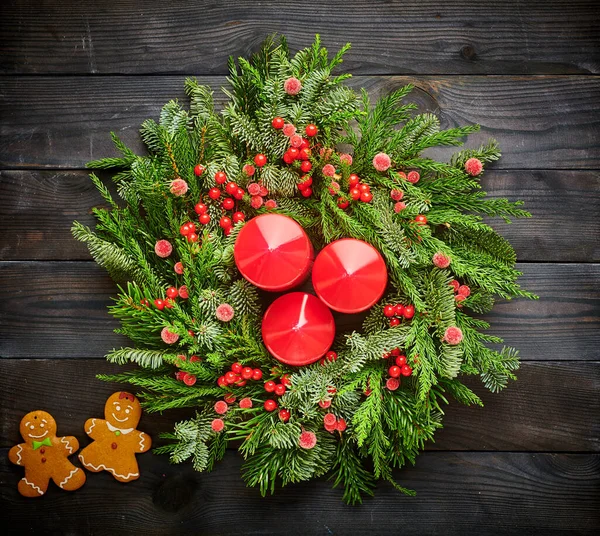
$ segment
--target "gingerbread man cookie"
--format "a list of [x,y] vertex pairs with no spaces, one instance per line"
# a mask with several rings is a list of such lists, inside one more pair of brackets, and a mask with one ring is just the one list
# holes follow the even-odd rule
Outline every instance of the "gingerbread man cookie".
[[142,414],[140,403],[134,395],[124,392],[117,392],[110,396],[105,405],[105,419],[94,418],[86,420],[85,431],[94,441],[80,452],[79,459],[86,469],[93,472],[108,471],[120,482],[128,482],[139,478],[139,470],[135,454],[149,451],[151,444],[151,437],[136,429]]
[[70,491],[78,489],[85,483],[86,477],[83,470],[74,466],[68,459],[79,447],[78,440],[73,436],[56,437],[57,425],[55,419],[47,412],[39,410],[28,413],[20,422],[20,432],[25,442],[12,447],[9,452],[9,461],[25,468],[25,476],[19,481],[18,488],[20,494],[26,497],[38,497],[44,495],[51,479],[62,489]]

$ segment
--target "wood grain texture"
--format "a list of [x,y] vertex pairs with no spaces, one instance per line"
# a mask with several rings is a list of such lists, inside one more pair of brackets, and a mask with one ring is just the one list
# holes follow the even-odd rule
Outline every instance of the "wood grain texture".
[[[483,187],[493,197],[507,197],[513,200],[520,199],[525,202],[525,208],[533,213],[533,218],[506,224],[502,220],[494,219],[489,222],[513,244],[520,261],[545,261],[600,262],[600,221],[597,216],[600,212],[600,171],[517,170],[505,171],[492,170],[482,179]],[[85,171],[0,171],[0,233],[4,238],[0,246],[0,260],[87,260],[91,259],[84,245],[73,240],[70,229],[74,219],[92,227],[95,223],[91,208],[106,205]],[[112,184],[107,176],[105,184]],[[572,240],[576,233],[579,239]]]
[[227,56],[247,55],[257,50],[267,34],[277,32],[286,34],[293,51],[308,46],[315,33],[319,33],[332,52],[349,40],[355,45],[346,58],[347,67],[360,74],[421,73],[598,73],[600,69],[598,30],[600,15],[597,2],[590,0],[527,1],[509,0],[499,3],[474,0],[466,5],[459,1],[415,0],[372,2],[361,0],[305,1],[300,5],[283,7],[280,2],[269,0],[258,3],[244,0],[234,3],[185,0],[167,9],[161,4],[146,1],[122,0],[105,5],[89,0],[74,3],[55,0],[40,3],[34,0],[16,0],[2,3],[0,14],[0,73],[118,73],[131,74],[196,72],[204,74],[225,74]]
[[[445,410],[444,428],[436,434],[436,442],[427,445],[427,450],[521,451],[600,452],[600,398],[596,395],[600,389],[600,362],[565,363],[549,362],[524,362],[518,374],[519,380],[511,383],[501,394],[492,394],[484,388],[477,378],[466,378],[466,383],[482,397],[485,407],[465,407],[453,401]],[[45,409],[57,419],[61,435],[75,435],[83,445],[87,440],[82,427],[86,419],[92,416],[102,417],[105,399],[112,393],[119,390],[130,390],[131,386],[99,381],[95,375],[124,372],[125,368],[100,360],[81,359],[57,360],[1,359],[0,364],[0,392],[4,393],[4,400],[0,410],[0,448],[9,447],[19,442],[18,424],[23,415],[35,409]],[[154,437],[156,445],[160,444],[159,433],[171,431],[174,423],[192,414],[193,409],[173,411],[145,416],[139,428]]]
[[[353,88],[365,87],[375,97],[412,82],[418,88],[408,97],[424,110],[439,112],[442,129],[472,123],[481,123],[482,131],[469,137],[469,146],[475,146],[491,137],[497,138],[505,152],[503,158],[491,167],[498,169],[600,169],[600,114],[596,105],[600,100],[600,78],[580,76],[483,77],[479,76],[427,77],[355,77],[350,81]],[[0,168],[82,168],[89,160],[115,154],[107,132],[114,130],[136,151],[143,150],[137,129],[145,119],[158,116],[160,109],[168,100],[178,98],[187,103],[183,90],[183,77],[19,77],[0,77],[0,118]],[[224,77],[203,77],[199,80],[217,90],[225,83]],[[431,157],[446,159],[453,150],[446,148],[428,152]],[[218,91],[216,103],[223,104],[223,95]]]
[[450,452],[426,453],[420,456],[415,467],[409,467],[395,473],[401,485],[417,490],[416,498],[403,497],[388,484],[379,484],[375,499],[367,499],[361,507],[343,506],[340,490],[331,489],[332,483],[324,481],[295,484],[263,499],[255,488],[246,488],[239,475],[241,459],[231,450],[211,474],[196,473],[189,465],[173,466],[164,458],[148,454],[139,456],[141,478],[127,485],[119,484],[107,473],[90,474],[84,487],[72,494],[51,487],[44,499],[34,502],[17,495],[16,486],[22,470],[9,464],[3,448],[0,452],[0,498],[5,506],[3,514],[7,531],[43,533],[115,535],[136,534],[158,535],[203,534],[233,535],[242,534],[292,535],[331,534],[361,535],[365,534],[442,535],[506,535],[518,533],[549,536],[570,533],[584,535],[596,534],[600,518],[597,506],[600,499],[600,454],[458,453]]
[[[103,357],[111,348],[129,344],[127,340],[112,332],[117,326],[106,310],[117,289],[100,266],[90,262],[0,262],[0,288],[11,288],[0,303],[0,356],[33,358],[60,357]],[[504,337],[506,343],[519,349],[524,360],[598,360],[600,343],[600,310],[598,306],[600,291],[600,264],[530,264],[517,265],[525,274],[521,281],[524,287],[542,296],[538,301],[522,300],[499,302],[492,313],[486,317],[493,325],[489,332]],[[340,321],[345,328],[359,328],[355,317],[340,314]]]

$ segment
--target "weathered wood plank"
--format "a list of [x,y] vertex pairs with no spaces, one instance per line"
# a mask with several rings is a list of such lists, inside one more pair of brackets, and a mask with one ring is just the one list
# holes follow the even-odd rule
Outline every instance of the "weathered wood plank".
[[[105,311],[117,289],[101,268],[90,262],[0,262],[0,287],[8,290],[0,303],[0,356],[33,358],[58,357],[101,357],[112,348],[127,344],[127,340],[111,331],[118,326]],[[493,327],[490,332],[505,338],[507,344],[519,348],[525,360],[598,360],[600,343],[600,311],[598,307],[600,291],[600,264],[530,264],[518,265],[525,274],[522,279],[523,286],[542,296],[539,301],[521,300],[499,303],[488,317]],[[360,326],[347,317],[341,320],[346,328]]]
[[[496,219],[492,220],[493,226],[514,245],[520,261],[545,261],[600,262],[600,221],[596,216],[600,211],[600,173],[596,171],[555,171],[551,170],[529,171],[503,171],[491,170],[483,179],[483,186],[492,197],[502,196],[525,201],[525,207],[533,213],[533,219],[515,221],[511,225]],[[86,260],[91,259],[84,245],[73,240],[70,230],[74,218],[89,226],[95,225],[90,209],[95,206],[103,206],[104,202],[84,171],[0,171],[0,198],[4,200],[0,207],[0,235],[4,237],[0,249],[0,260]],[[560,198],[560,210],[556,209]]]
[[465,453],[443,452],[422,454],[415,466],[395,472],[401,484],[417,491],[417,498],[404,497],[387,484],[380,484],[373,499],[367,499],[361,507],[343,506],[340,490],[331,489],[332,483],[323,481],[297,484],[278,491],[275,496],[262,499],[256,489],[246,487],[239,475],[241,463],[239,456],[230,451],[211,474],[195,473],[189,464],[173,467],[164,457],[145,454],[139,457],[142,478],[126,485],[118,484],[108,473],[90,474],[84,487],[73,493],[64,492],[52,486],[44,499],[34,502],[19,496],[15,487],[23,469],[10,465],[4,448],[0,453],[0,497],[4,504],[3,517],[9,531],[81,534],[126,534],[171,535],[195,533],[227,535],[246,534],[284,534],[295,535],[330,534],[397,534],[491,535],[528,534],[549,536],[568,533],[595,535],[600,521],[600,454]]
[[[600,115],[595,104],[600,100],[600,78],[583,76],[505,77],[395,77],[354,77],[350,83],[355,87],[365,86],[374,97],[411,82],[418,87],[409,98],[418,103],[421,109],[439,112],[443,129],[469,123],[481,123],[482,130],[470,138],[469,143],[474,146],[492,136],[498,138],[505,156],[494,165],[494,169],[600,169]],[[144,119],[158,116],[161,106],[170,99],[179,98],[184,102],[183,77],[5,77],[0,80],[0,116],[4,119],[0,125],[0,168],[40,167],[55,168],[82,168],[88,160],[115,154],[107,132],[114,130],[138,152],[142,149],[137,129]],[[224,77],[206,77],[199,79],[216,90],[224,84]],[[451,153],[449,149],[430,151],[431,156],[445,158]],[[217,103],[224,100],[219,91]]]
[[[600,452],[600,398],[596,395],[600,389],[600,362],[525,362],[518,374],[519,380],[510,384],[501,394],[490,394],[475,377],[466,381],[484,400],[484,408],[463,406],[453,401],[445,412],[444,429],[436,433],[436,442],[428,445],[427,450],[523,451]],[[4,400],[0,412],[0,448],[13,446],[19,440],[18,423],[25,413],[41,407],[54,415],[60,426],[61,433],[77,436],[83,443],[86,439],[82,427],[86,419],[93,415],[102,416],[104,401],[113,391],[130,388],[121,384],[107,383],[96,379],[96,374],[112,374],[125,371],[123,367],[100,360],[81,359],[73,360],[56,360],[2,359],[0,363],[0,392],[4,393]],[[193,413],[193,409],[145,416],[139,427],[157,439],[159,433],[171,431],[174,423]]]
[[350,39],[354,45],[346,60],[347,67],[360,74],[420,73],[598,73],[600,68],[597,27],[600,16],[597,3],[592,0],[525,2],[514,0],[491,4],[482,0],[470,1],[467,6],[458,1],[414,0],[375,3],[362,0],[305,1],[298,10],[271,0],[259,3],[243,0],[235,3],[184,1],[167,10],[160,4],[122,0],[107,9],[90,0],[74,3],[55,0],[41,4],[33,0],[2,2],[0,14],[0,73],[121,73],[125,74],[198,72],[205,74],[224,74],[228,55],[246,55],[257,50],[266,35],[275,32],[287,34],[292,50],[308,46],[314,33],[320,33],[326,45],[333,51]]

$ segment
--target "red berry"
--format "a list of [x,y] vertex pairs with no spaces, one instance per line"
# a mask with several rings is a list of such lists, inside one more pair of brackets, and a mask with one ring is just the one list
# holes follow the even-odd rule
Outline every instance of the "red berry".
[[173,299],[177,297],[178,295],[178,289],[174,287],[169,287],[166,292],[166,294],[169,298]]
[[302,138],[302,142],[300,146],[301,151],[302,149],[309,148],[310,144],[309,140],[305,138]]
[[306,161],[302,161],[300,168],[303,173],[307,173],[308,172],[312,169],[312,165],[311,162],[304,160]]
[[389,378],[386,382],[386,386],[388,390],[393,391],[397,390],[398,389],[400,385],[400,381],[396,378]]
[[232,392],[228,393],[224,396],[224,401],[228,404],[232,404],[236,401],[236,397]]
[[398,304],[394,306],[395,315],[399,317],[403,315],[404,311],[404,305],[402,304]]
[[292,164],[295,159],[294,157],[289,154],[289,152],[285,152],[287,153],[284,153],[283,158],[284,162],[289,165]]
[[406,377],[410,376],[412,373],[412,368],[406,364],[402,366],[401,370],[401,374]]
[[301,191],[302,196],[307,198],[311,196],[312,194],[312,188],[309,187]]
[[176,380],[181,381],[183,381],[184,378],[187,373],[186,373],[182,371],[179,371],[175,373],[175,376]]
[[236,191],[232,194],[234,198],[238,200],[242,200],[245,194],[245,192],[243,188],[239,187],[237,187]]
[[220,171],[219,171],[215,173],[215,182],[220,185],[225,183],[227,180],[227,176],[224,172]]
[[360,197],[360,200],[363,202],[367,203],[371,202],[373,198],[373,194],[370,192],[363,192]]
[[337,420],[336,416],[332,413],[326,413],[323,418],[324,424],[329,425],[331,425],[336,424]]
[[461,295],[465,297],[465,298],[471,295],[471,290],[469,286],[465,285],[461,285],[457,290],[458,295]]
[[223,387],[227,385],[227,382],[225,376],[222,376],[218,378],[217,382],[220,387]]
[[280,420],[284,422],[286,422],[289,420],[290,416],[290,411],[286,409],[281,409],[278,415]]
[[389,318],[393,317],[395,314],[395,307],[392,305],[386,305],[383,309],[383,315]]
[[214,187],[209,190],[208,195],[211,199],[216,200],[220,198],[221,192],[218,188]]
[[331,405],[331,401],[330,399],[327,399],[319,401],[318,405],[322,408],[325,409],[329,408]]
[[397,318],[392,318],[389,323],[390,327],[394,327],[400,325],[400,320]]
[[261,370],[259,369],[254,369],[253,372],[252,376],[252,380],[258,381],[262,379],[263,374]]
[[390,353],[391,356],[399,356],[400,354],[400,350],[399,348],[395,348],[391,350]]
[[310,149],[306,147],[305,148],[301,148],[300,151],[298,158],[304,162],[308,162],[312,154]]
[[220,218],[219,225],[224,229],[230,228],[232,225],[233,224],[231,218],[227,217],[228,216],[224,216]]
[[199,220],[201,224],[205,225],[209,223],[211,218],[210,219],[210,215],[206,213],[200,215]]
[[311,186],[311,184],[307,182],[309,181],[303,181],[305,182],[298,183],[297,186],[298,188],[301,192],[305,190]]
[[253,369],[250,367],[243,367],[241,374],[242,378],[246,380],[248,380],[252,378],[253,374]]
[[234,212],[232,216],[232,221],[235,223],[241,222],[245,220],[245,216],[243,212]]
[[224,421],[221,419],[217,418],[212,421],[211,426],[212,430],[216,432],[219,432],[223,430],[225,425]]
[[325,356],[325,358],[329,361],[333,361],[337,360],[338,356],[336,352],[334,351],[328,351]]
[[281,383],[287,387],[290,387],[292,384],[289,374],[283,374],[285,375],[281,376]]
[[395,362],[398,367],[402,367],[405,365],[407,360],[406,356],[402,355],[396,357]]
[[335,387],[331,386],[327,387],[327,393],[334,395],[337,391],[337,389]]
[[350,197],[354,200],[357,200],[361,198],[361,191],[357,188],[352,188],[349,193]]
[[352,188],[357,185],[359,184],[360,180],[359,176],[355,174],[351,174],[348,179],[350,188]]
[[267,162],[267,158],[264,154],[260,153],[254,157],[254,161],[257,167],[263,167]]
[[249,164],[245,164],[242,169],[245,174],[250,177],[251,176],[253,176],[255,172],[255,168],[254,166]]
[[276,387],[276,385],[274,381],[270,380],[264,384],[264,388],[266,392],[274,392]]
[[312,137],[316,136],[318,132],[316,125],[312,124],[308,124],[305,129],[305,132],[307,136]]
[[242,409],[247,409],[252,408],[253,405],[252,400],[251,398],[247,397],[242,399],[241,399],[239,403],[239,407]]
[[165,307],[165,303],[163,300],[159,299],[155,299],[154,302],[155,307],[160,310],[163,310]]
[[336,429],[341,432],[345,431],[347,427],[347,423],[346,423],[345,419],[340,418],[337,422]]
[[266,411],[270,412],[274,411],[277,407],[277,404],[274,400],[270,399],[269,399],[264,402],[264,407]]
[[235,203],[234,199],[230,198],[225,198],[223,201],[222,205],[223,209],[228,210],[234,209]]
[[198,202],[194,207],[195,212],[200,215],[203,214],[204,214],[208,211],[208,207],[204,203]]
[[189,359],[190,362],[201,362],[202,360],[201,358],[195,355],[191,355]]
[[414,305],[406,305],[404,308],[403,315],[405,319],[410,319],[414,317],[415,311]]
[[175,303],[173,299],[169,298],[168,298],[163,302],[165,303],[165,307],[170,309],[173,308],[173,307]]
[[149,307],[149,300],[147,298],[143,298],[140,300],[140,304],[147,307],[148,305]]
[[189,243],[193,243],[197,242],[199,238],[197,234],[193,232],[189,234],[188,234],[186,238]]
[[196,383],[197,379],[195,375],[191,374],[185,374],[187,375],[183,378],[183,382],[188,386],[192,386]]
[[285,123],[284,119],[280,117],[274,117],[271,123],[274,129],[282,129]]
[[410,171],[406,177],[408,181],[414,184],[416,184],[420,179],[420,174],[416,171]]
[[232,195],[235,193],[238,187],[238,185],[234,182],[228,182],[225,188],[227,194]]
[[231,384],[235,382],[238,378],[237,374],[233,371],[231,370],[225,373],[225,379],[228,384]]
[[396,378],[400,377],[401,373],[401,368],[397,366],[393,365],[388,370],[389,375],[394,378]]
[[205,167],[199,164],[194,167],[194,174],[197,176],[201,176],[205,169]]
[[427,219],[425,215],[420,214],[415,217],[415,222],[419,224],[419,225],[423,225],[427,224]]
[[366,192],[370,192],[370,187],[369,185],[365,183],[362,183],[358,185],[357,186],[362,193]]
[[179,274],[179,275],[183,274],[184,268],[182,263],[181,262],[177,262],[176,264],[175,262],[174,269],[175,273]]
[[221,415],[225,414],[228,410],[228,406],[226,402],[220,400],[215,403],[214,408],[215,412]]
[[341,197],[337,199],[337,205],[340,209],[344,210],[345,209],[349,206],[349,202],[348,200]]
[[280,383],[275,386],[274,393],[278,396],[283,396],[284,393],[285,395],[286,389],[287,391],[286,386]]
[[187,235],[195,230],[193,227],[191,229],[188,223],[186,223],[180,226],[180,233],[182,236],[186,236]]
[[231,366],[231,371],[237,374],[239,374],[241,373],[243,369],[242,365],[238,362],[234,362]]

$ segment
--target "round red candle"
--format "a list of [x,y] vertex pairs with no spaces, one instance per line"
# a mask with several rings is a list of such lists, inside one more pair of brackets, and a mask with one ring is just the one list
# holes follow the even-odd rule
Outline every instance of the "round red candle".
[[344,313],[356,313],[369,309],[382,297],[387,284],[387,268],[381,254],[369,244],[363,241],[348,238],[335,241],[324,248],[318,255],[314,263],[312,275],[313,286],[320,299],[333,310]]
[[262,323],[262,335],[264,343],[268,350],[277,360],[288,365],[301,366],[310,364],[321,358],[330,348],[335,336],[335,325],[332,313],[318,298],[310,294],[299,292],[293,292],[281,296],[272,303],[264,315]]
[[237,266],[243,277],[259,288],[270,291],[282,291],[290,289],[299,284],[307,277],[314,257],[314,250],[308,237],[300,225],[291,218],[278,214],[264,214],[250,220],[241,230],[235,243],[234,250],[234,258]]

